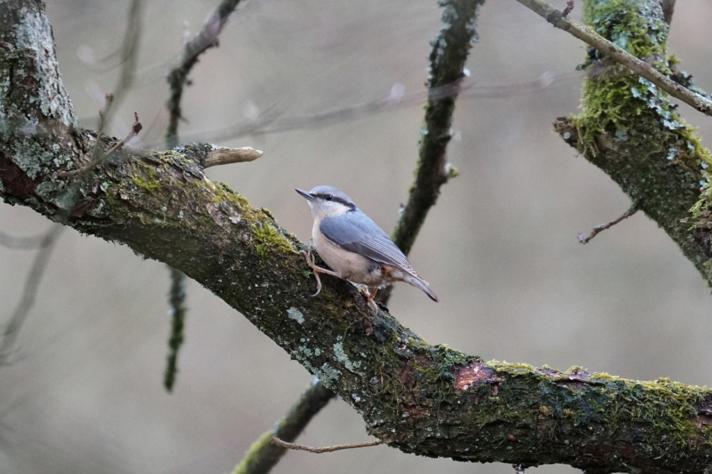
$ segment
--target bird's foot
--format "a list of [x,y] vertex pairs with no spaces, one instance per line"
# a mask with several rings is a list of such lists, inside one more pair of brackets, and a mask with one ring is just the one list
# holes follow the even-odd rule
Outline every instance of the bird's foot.
[[321,292],[322,286],[321,280],[319,274],[321,273],[341,278],[340,274],[329,269],[320,266],[316,264],[315,257],[311,249],[307,251],[302,250],[301,252],[305,257],[307,264],[311,269],[314,275],[317,284],[317,288],[315,293],[310,296],[315,297]]
[[316,281],[316,292],[311,295],[311,297],[315,297],[319,295],[321,291],[322,287],[322,283],[317,269],[318,267],[315,262],[315,258],[313,253],[311,249],[307,251],[302,250],[301,252],[305,257],[307,264],[311,269],[313,274]]

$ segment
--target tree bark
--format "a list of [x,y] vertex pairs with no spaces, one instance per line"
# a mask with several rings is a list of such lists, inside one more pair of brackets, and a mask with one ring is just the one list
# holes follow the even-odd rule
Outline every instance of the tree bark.
[[[685,255],[701,273],[708,283],[712,285],[712,218],[708,168],[712,163],[712,157],[691,126],[681,118],[669,96],[653,84],[611,61],[600,51],[590,50],[586,65],[590,75],[584,84],[581,113],[573,117],[556,119],[555,128],[565,141],[573,146],[587,159],[615,180],[624,192],[677,243]],[[671,73],[666,44],[669,29],[661,0],[623,0],[616,2],[601,0],[585,0],[585,19],[598,33],[664,72]]]
[[[299,251],[304,247],[276,223],[267,210],[253,208],[244,197],[206,177],[200,163],[211,146],[199,145],[160,152],[139,152],[121,149],[109,155],[86,176],[61,172],[79,168],[98,141],[104,147],[116,141],[75,127],[71,104],[59,75],[50,26],[41,1],[15,0],[3,3],[0,28],[0,194],[6,202],[26,206],[82,232],[127,245],[142,256],[162,261],[190,276],[227,302],[361,414],[370,433],[405,452],[470,461],[499,461],[527,466],[551,463],[564,463],[598,472],[641,470],[645,472],[703,472],[712,462],[712,390],[665,380],[642,382],[573,369],[564,372],[527,365],[488,361],[441,346],[427,344],[383,309],[373,310],[353,285],[327,278],[321,296],[312,299],[313,279]],[[659,191],[675,197],[673,188]]]

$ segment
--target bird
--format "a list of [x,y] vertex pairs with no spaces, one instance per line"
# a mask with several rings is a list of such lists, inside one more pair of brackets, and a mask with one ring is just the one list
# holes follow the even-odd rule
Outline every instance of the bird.
[[318,254],[330,269],[318,266],[311,251],[306,252],[306,259],[317,280],[317,290],[313,296],[318,295],[321,290],[320,273],[329,275],[358,284],[365,285],[368,302],[373,303],[379,289],[388,284],[400,281],[407,283],[421,290],[431,299],[437,303],[438,298],[427,281],[420,277],[401,250],[375,222],[357,206],[347,194],[333,186],[319,185],[308,191],[297,188],[296,192],[306,199],[313,217],[312,244]]

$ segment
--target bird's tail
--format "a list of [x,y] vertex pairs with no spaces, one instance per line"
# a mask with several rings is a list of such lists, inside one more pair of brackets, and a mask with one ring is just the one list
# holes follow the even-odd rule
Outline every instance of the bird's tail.
[[409,284],[421,290],[431,299],[436,302],[439,301],[437,296],[431,288],[428,282],[416,275],[404,274],[404,281]]

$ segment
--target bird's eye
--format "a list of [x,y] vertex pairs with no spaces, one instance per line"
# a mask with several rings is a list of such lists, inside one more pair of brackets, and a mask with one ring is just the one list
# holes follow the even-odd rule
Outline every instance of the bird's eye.
[[327,194],[324,196],[326,200],[331,201],[333,199],[333,195],[329,194]]

